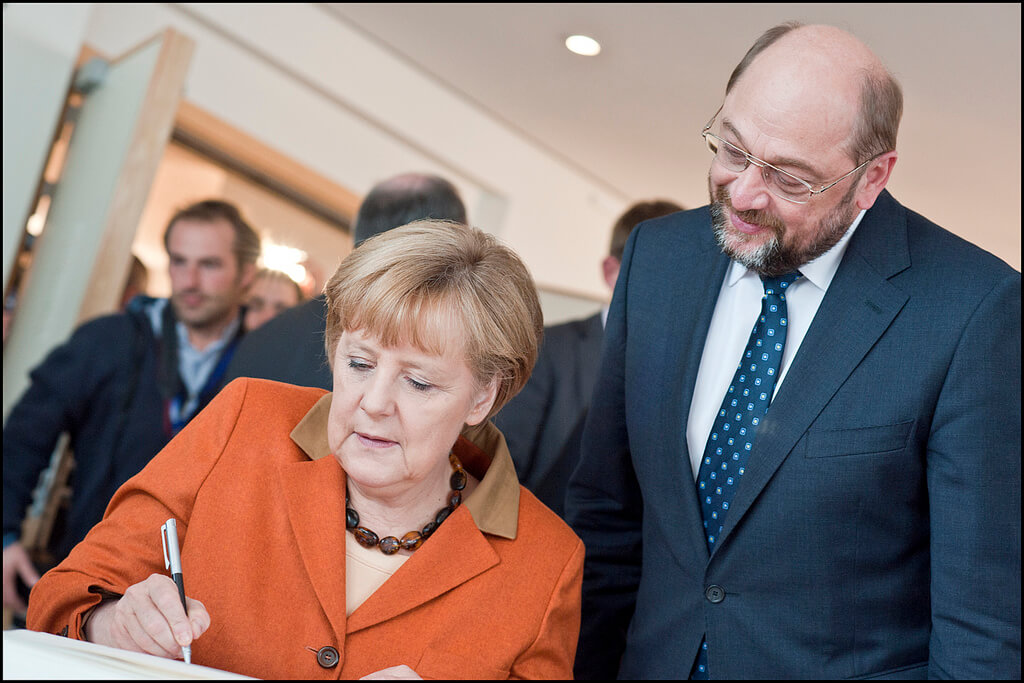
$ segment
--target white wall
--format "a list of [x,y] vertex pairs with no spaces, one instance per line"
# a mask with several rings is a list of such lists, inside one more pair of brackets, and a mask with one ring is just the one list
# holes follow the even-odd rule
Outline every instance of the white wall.
[[4,5],[3,16],[3,283],[7,282],[39,182],[62,111],[90,11],[90,4],[70,5],[26,5],[18,4]]
[[312,4],[192,4],[94,4],[85,42],[107,56],[117,56],[169,25],[197,42],[184,98],[271,147],[361,195],[383,178],[405,171],[431,171],[450,179],[462,192],[473,223],[499,236],[522,256],[540,286],[596,299],[609,296],[599,272],[609,228],[629,200],[598,187],[456,94]]

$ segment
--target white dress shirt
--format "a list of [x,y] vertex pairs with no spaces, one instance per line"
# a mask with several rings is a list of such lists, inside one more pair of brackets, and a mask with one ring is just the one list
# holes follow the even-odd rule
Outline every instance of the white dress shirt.
[[[759,315],[764,291],[761,279],[755,272],[733,260],[725,276],[709,328],[698,373],[687,424],[686,435],[693,475],[696,480],[709,434],[748,340],[755,320]],[[786,289],[788,331],[775,390],[776,394],[784,381],[789,367],[839,266],[849,241],[865,212],[861,211],[839,242],[823,255],[799,268],[802,276]]]

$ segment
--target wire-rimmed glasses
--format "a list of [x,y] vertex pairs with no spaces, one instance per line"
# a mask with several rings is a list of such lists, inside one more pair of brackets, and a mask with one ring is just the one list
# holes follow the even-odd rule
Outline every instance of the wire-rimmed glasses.
[[765,185],[772,194],[784,200],[798,204],[806,204],[815,195],[820,194],[860,170],[876,157],[869,159],[854,169],[833,181],[818,187],[752,155],[709,131],[719,113],[716,113],[701,132],[709,149],[715,156],[715,160],[724,168],[735,173],[743,172],[751,164],[760,168]]

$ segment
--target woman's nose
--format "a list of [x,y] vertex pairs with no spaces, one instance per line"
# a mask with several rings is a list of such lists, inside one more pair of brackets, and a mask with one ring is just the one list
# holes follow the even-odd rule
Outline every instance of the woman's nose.
[[379,374],[375,374],[365,383],[360,406],[368,415],[386,415],[392,413],[394,406],[393,390],[394,384],[390,379]]

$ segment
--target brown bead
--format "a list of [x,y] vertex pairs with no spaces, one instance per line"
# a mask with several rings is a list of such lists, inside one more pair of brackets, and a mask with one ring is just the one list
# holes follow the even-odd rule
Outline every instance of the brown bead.
[[359,525],[359,514],[350,505],[346,493],[346,528],[352,530],[354,537],[363,547],[370,548],[376,547],[386,554],[391,555],[402,549],[411,551],[419,548],[463,501],[463,490],[468,482],[468,476],[454,452],[450,452],[449,457],[453,472],[450,478],[451,491],[448,497],[448,505],[437,513],[434,520],[426,524],[421,531],[411,531],[405,534],[400,541],[395,536],[389,536],[381,540],[372,530]]
[[363,547],[370,548],[376,547],[380,539],[374,532],[364,527],[357,527],[353,530],[353,534],[358,543]]
[[410,531],[403,536],[401,540],[401,547],[406,550],[411,551],[416,550],[423,542],[423,538],[420,532],[414,531]]
[[452,511],[452,507],[446,507],[441,510],[436,514],[435,518],[435,522],[439,527],[448,517]]

